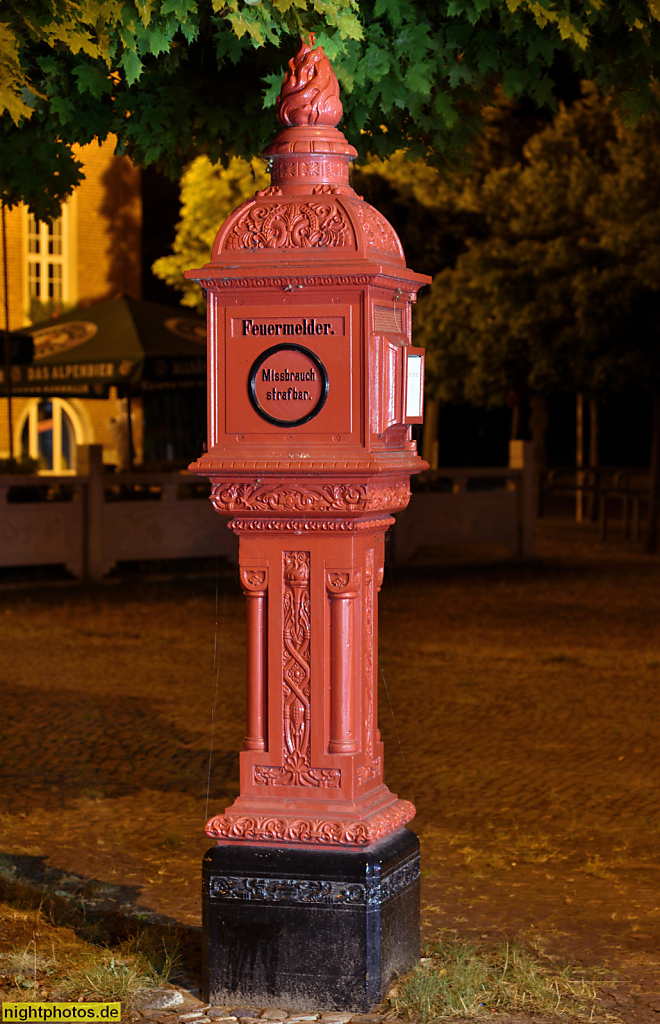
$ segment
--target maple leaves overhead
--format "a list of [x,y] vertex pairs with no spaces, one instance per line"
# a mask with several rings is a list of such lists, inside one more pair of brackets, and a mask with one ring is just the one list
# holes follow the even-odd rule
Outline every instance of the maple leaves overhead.
[[405,146],[413,156],[461,148],[476,125],[480,104],[499,80],[510,94],[526,94],[538,105],[552,103],[557,55],[606,91],[615,88],[632,115],[655,104],[651,81],[660,52],[660,4],[641,0],[587,0],[579,6],[568,0],[358,0],[35,0],[29,4],[5,0],[0,17],[0,183],[2,200],[9,205],[25,199],[40,216],[53,215],[81,177],[70,146],[115,133],[120,150],[142,165],[154,164],[176,177],[190,157],[206,152],[213,161],[235,153],[250,158],[268,139],[273,127],[272,106],[297,35],[312,29],[333,62],[343,90],[345,129],[364,151],[385,154]]

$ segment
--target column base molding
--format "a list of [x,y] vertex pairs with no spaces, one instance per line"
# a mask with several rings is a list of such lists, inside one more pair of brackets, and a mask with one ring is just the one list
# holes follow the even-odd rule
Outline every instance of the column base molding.
[[357,818],[348,818],[328,815],[321,817],[284,815],[276,814],[224,813],[211,818],[205,828],[206,834],[220,843],[232,842],[279,844],[295,843],[305,846],[356,848],[368,846],[411,821],[415,815],[414,805],[407,800],[397,799],[384,808]]

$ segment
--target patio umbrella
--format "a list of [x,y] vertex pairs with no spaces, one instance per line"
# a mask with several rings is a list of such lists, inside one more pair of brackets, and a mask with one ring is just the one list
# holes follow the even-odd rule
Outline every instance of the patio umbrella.
[[[18,336],[30,335],[34,343],[34,358],[28,365],[13,363],[11,367],[12,395],[16,397],[53,396],[58,397],[107,398],[111,386],[115,386],[121,396],[131,397],[155,391],[204,386],[206,381],[206,330],[204,319],[175,307],[126,297],[119,297],[92,306],[76,308],[64,314],[13,333]],[[6,396],[7,389],[4,372],[0,381],[0,395]]]

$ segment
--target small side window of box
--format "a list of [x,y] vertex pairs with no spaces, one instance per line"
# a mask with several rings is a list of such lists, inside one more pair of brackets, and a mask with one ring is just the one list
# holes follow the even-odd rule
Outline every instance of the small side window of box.
[[408,348],[404,349],[405,357],[404,388],[404,422],[408,424],[422,423],[423,419],[424,397],[424,349],[414,348]]

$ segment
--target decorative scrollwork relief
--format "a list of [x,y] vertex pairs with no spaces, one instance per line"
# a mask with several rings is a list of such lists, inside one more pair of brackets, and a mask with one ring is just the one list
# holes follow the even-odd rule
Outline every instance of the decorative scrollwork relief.
[[334,275],[289,277],[285,278],[281,277],[240,278],[236,277],[214,278],[200,280],[200,287],[207,291],[216,292],[229,287],[242,288],[261,288],[272,287],[276,288],[303,287],[357,285],[368,285],[375,275],[355,274],[353,275]]
[[353,234],[344,210],[335,202],[277,203],[256,203],[248,208],[239,218],[224,240],[224,248],[228,250],[245,249],[276,249],[330,247],[354,247]]
[[289,817],[260,815],[222,814],[211,819],[206,826],[206,834],[215,839],[252,842],[257,841],[278,843],[288,842],[319,846],[365,846],[411,821],[415,814],[415,808],[409,801],[396,800],[393,806],[382,812],[357,820]]
[[384,531],[396,521],[390,517],[385,517],[377,520],[369,519],[327,519],[323,518],[307,519],[283,519],[251,518],[247,519],[235,518],[230,521],[229,526],[235,533],[252,532],[287,532],[297,534],[325,532],[366,532],[378,529]]
[[391,254],[404,260],[404,255],[400,240],[391,225],[381,214],[368,204],[363,204],[354,208],[365,234],[368,247]]
[[211,899],[226,901],[237,900],[257,902],[282,902],[304,904],[347,905],[371,905],[383,902],[416,883],[420,876],[420,856],[415,857],[378,880],[372,879],[365,883],[319,879],[315,880],[277,877],[253,877],[213,876],[209,878],[208,892]]
[[284,562],[283,693],[283,733],[284,763],[280,766],[255,766],[253,773],[254,782],[259,785],[300,786],[322,788],[339,788],[341,780],[340,770],[313,768],[311,763],[310,648],[311,627],[310,616],[310,554],[304,551],[288,551],[283,554]]
[[209,894],[213,899],[232,900],[248,900],[256,902],[288,902],[308,904],[345,905],[367,904],[367,885],[360,883],[349,883],[332,881],[282,878],[265,878],[217,876],[210,879]]
[[381,773],[381,758],[373,756],[374,742],[375,701],[374,696],[375,684],[374,591],[374,552],[370,547],[365,553],[364,623],[364,675],[365,697],[365,739],[364,748],[366,757],[364,763],[358,766],[357,772],[359,784],[363,784],[371,779],[379,777]]
[[295,753],[287,753],[284,758],[285,764],[281,766],[255,766],[253,774],[254,783],[258,785],[299,785],[316,788],[329,789],[339,788],[341,783],[341,771],[337,769],[325,769],[311,768],[308,761]]
[[327,484],[276,483],[270,482],[254,483],[247,482],[227,482],[215,483],[212,488],[211,501],[218,512],[246,511],[255,512],[320,512],[333,510],[354,512],[393,511],[403,508],[408,504],[410,493],[408,481],[385,485],[375,482],[364,484],[331,483]]
[[358,766],[357,773],[359,785],[363,785],[369,780],[380,777],[382,773],[381,766],[381,760],[378,756]]

